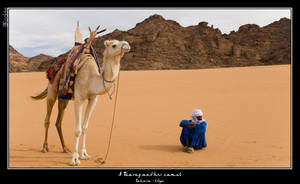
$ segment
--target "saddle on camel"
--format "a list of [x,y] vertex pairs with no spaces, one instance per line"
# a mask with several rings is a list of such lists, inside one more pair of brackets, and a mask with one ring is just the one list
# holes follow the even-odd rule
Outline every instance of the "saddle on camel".
[[[53,83],[55,77],[59,70],[63,67],[62,70],[61,74],[59,78],[58,93],[58,98],[63,98],[61,99],[69,100],[73,99],[74,93],[74,84],[76,77],[77,71],[83,63],[81,61],[82,57],[94,57],[95,60],[98,67],[99,74],[100,72],[101,74],[100,63],[97,54],[95,50],[91,45],[92,40],[86,39],[84,44],[83,42],[82,44],[82,36],[79,29],[76,29],[75,38],[75,44],[73,48],[72,48],[67,57],[61,57],[55,60],[49,67],[46,71],[46,76],[50,83]],[[99,33],[104,31],[106,30],[104,30],[97,32]]]

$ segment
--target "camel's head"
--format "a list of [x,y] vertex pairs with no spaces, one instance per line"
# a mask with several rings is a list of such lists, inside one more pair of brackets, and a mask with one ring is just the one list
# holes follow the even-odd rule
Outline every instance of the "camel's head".
[[105,53],[108,56],[114,57],[117,56],[121,56],[121,58],[124,54],[125,53],[130,51],[130,46],[128,42],[126,41],[111,40],[107,40],[104,42],[105,48],[106,46]]

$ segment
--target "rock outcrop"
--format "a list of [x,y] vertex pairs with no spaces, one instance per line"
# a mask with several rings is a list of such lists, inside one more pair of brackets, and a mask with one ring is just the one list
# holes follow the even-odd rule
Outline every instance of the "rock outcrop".
[[95,40],[93,45],[101,59],[104,48],[103,43],[105,39],[114,39],[125,40],[129,42],[132,48],[130,52],[123,57],[122,62],[122,69],[127,70],[144,70],[167,69],[183,69],[204,68],[260,65],[283,64],[291,63],[290,58],[290,19],[283,18],[266,26],[262,27],[252,24],[242,25],[237,32],[232,31],[230,34],[222,34],[220,30],[211,26],[206,22],[201,22],[197,25],[193,26],[183,27],[173,20],[165,20],[161,15],[154,15],[137,24],[133,29],[126,31],[116,30]]
[[26,57],[21,54],[11,46],[9,44],[9,72],[23,72],[40,71],[42,71],[38,69],[41,64],[50,60],[54,58],[52,57],[47,55],[41,54],[38,55],[33,57]]
[[[233,31],[229,34],[222,34],[219,29],[212,26],[208,26],[208,22],[201,22],[197,25],[183,27],[175,21],[171,20],[166,20],[161,16],[156,14],[151,16],[139,23],[133,28],[127,31],[121,31],[117,29],[110,33],[95,39],[92,45],[95,49],[99,57],[103,58],[104,45],[103,44],[105,40],[110,39],[127,40],[131,46],[131,51],[122,58],[121,70],[145,70],[168,69],[193,69],[223,67],[262,65],[287,64],[291,63],[290,48],[291,19],[283,18],[268,25],[263,27],[253,24],[241,25],[237,32]],[[56,58],[52,58],[35,65],[34,71],[45,71]],[[66,56],[66,52],[60,56]]]
[[9,72],[17,72],[28,71],[27,68],[27,62],[29,58],[26,57],[21,54],[11,46],[9,44]]

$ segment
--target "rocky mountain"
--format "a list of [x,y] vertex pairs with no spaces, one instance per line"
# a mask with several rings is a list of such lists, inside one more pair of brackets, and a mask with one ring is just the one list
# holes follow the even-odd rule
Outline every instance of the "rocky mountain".
[[9,46],[9,60],[10,58],[9,67],[9,72],[15,72],[28,71],[27,68],[27,62],[29,58],[26,57],[21,54],[11,46]]
[[[156,14],[151,16],[139,23],[133,28],[127,31],[114,30],[113,32],[95,39],[92,45],[98,54],[99,58],[103,58],[102,52],[104,51],[104,41],[108,39],[127,40],[131,46],[131,51],[124,56],[122,60],[121,69],[126,70],[144,70],[167,69],[188,69],[205,68],[260,65],[287,64],[291,63],[290,48],[290,43],[291,23],[290,19],[284,18],[263,27],[253,24],[241,25],[237,32],[233,31],[229,34],[222,34],[219,29],[212,26],[208,26],[208,22],[201,22],[197,25],[183,27],[175,21],[171,20],[166,20],[161,16]],[[56,58],[42,62],[37,68],[38,71],[45,71]],[[66,56],[66,52],[58,57]]]
[[95,48],[99,48],[99,51],[104,49],[103,41],[107,39],[114,39],[125,40],[129,42],[132,48],[130,53],[126,54],[122,60],[122,69],[129,70],[171,69],[205,68],[214,66],[210,60],[213,56],[213,49],[216,45],[215,40],[216,34],[221,34],[220,30],[215,30],[206,26],[208,23],[201,23],[197,26],[183,27],[176,22],[171,20],[165,20],[162,16],[154,15],[137,24],[136,27],[127,31],[122,31],[116,30],[112,33],[104,36],[94,41]]
[[159,15],[153,15],[146,19],[142,22],[137,24],[134,28],[127,31],[122,31],[116,30],[110,34],[105,35],[95,40],[93,44],[101,59],[104,48],[103,43],[105,39],[114,39],[125,40],[129,42],[132,48],[130,52],[124,56],[121,68],[125,70],[141,70],[164,69],[182,69],[205,68],[221,67],[242,66],[281,64],[286,64],[290,63],[290,19],[284,18],[261,28],[257,25],[251,25],[249,24],[241,26],[237,32],[232,31],[230,34],[222,34],[220,30],[211,26],[206,22],[201,22],[197,25],[193,26],[183,27],[173,20],[167,20]]
[[53,59],[53,57],[42,54],[32,57],[26,57],[21,54],[11,46],[9,44],[9,72],[22,72],[39,71],[38,67],[44,62]]
[[39,55],[29,58],[28,62],[26,63],[29,63],[30,67],[30,71],[39,71],[39,65],[40,67],[41,63],[46,62],[52,59],[53,59],[53,57],[43,54],[39,54]]
[[241,47],[241,51],[240,56],[250,59],[253,59],[261,63],[266,64],[289,64],[291,59],[290,52],[291,52],[290,47],[291,40],[290,35],[291,31],[290,27],[291,23],[289,19],[283,18],[278,21],[276,21],[266,26],[261,28],[256,25],[250,24],[245,25],[241,26],[237,32],[233,32],[229,35],[231,40],[235,45],[239,45]]

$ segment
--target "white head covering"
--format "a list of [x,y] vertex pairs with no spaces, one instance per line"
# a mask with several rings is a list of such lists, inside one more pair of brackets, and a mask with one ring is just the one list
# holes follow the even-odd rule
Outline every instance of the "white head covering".
[[203,113],[201,109],[194,109],[191,116],[192,116],[192,117],[203,116]]
[[195,123],[201,123],[202,121],[203,120],[199,120],[195,117],[199,116],[203,116],[203,113],[201,109],[194,109],[191,116],[192,117],[192,121]]

